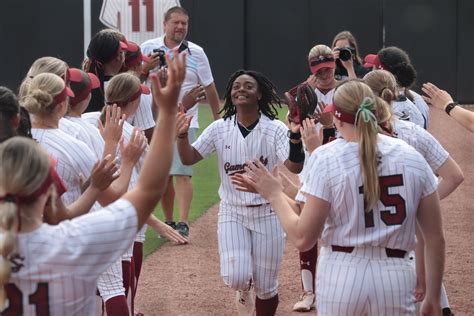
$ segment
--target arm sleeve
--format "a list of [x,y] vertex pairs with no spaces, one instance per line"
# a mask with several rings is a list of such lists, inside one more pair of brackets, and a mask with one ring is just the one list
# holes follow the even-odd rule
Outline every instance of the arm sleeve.
[[419,151],[426,160],[434,172],[438,169],[446,162],[449,157],[449,154],[435,138],[428,132],[419,126],[415,126],[417,138],[418,146]]
[[124,199],[120,199],[106,207],[96,212],[87,214],[69,221],[64,221],[58,225],[58,238],[62,236],[61,240],[67,240],[58,252],[56,263],[60,266],[68,263],[75,262],[76,273],[85,277],[89,277],[98,276],[104,271],[124,253],[134,240],[138,228],[136,211],[133,205],[128,201]]
[[215,121],[209,125],[192,145],[199,153],[203,158],[206,158],[217,150],[215,144],[217,137],[217,132],[216,134],[217,126],[217,122],[222,121],[220,120]]

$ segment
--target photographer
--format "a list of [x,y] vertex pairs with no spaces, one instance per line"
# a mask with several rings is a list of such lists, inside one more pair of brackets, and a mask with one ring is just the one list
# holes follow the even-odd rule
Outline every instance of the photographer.
[[336,61],[336,67],[335,76],[336,80],[352,79],[357,78],[361,78],[369,71],[362,66],[362,61],[359,55],[358,46],[355,37],[348,31],[342,31],[335,36],[332,43],[333,54]]

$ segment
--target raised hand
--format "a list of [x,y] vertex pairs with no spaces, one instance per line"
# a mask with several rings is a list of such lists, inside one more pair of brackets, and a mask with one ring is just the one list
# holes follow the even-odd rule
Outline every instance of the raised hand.
[[115,104],[111,106],[107,104],[105,111],[105,127],[99,119],[99,129],[103,138],[105,142],[110,142],[116,144],[119,142],[122,136],[123,125],[126,119],[126,115],[121,113],[121,108]]
[[247,175],[238,173],[231,176],[231,182],[238,191],[248,192],[253,193],[258,193],[254,186],[252,181]]
[[181,101],[182,106],[187,110],[193,107],[195,104],[204,100],[206,96],[204,87],[202,85],[198,84],[189,90],[186,91]]
[[176,115],[176,135],[179,137],[183,135],[187,134],[190,124],[192,117],[190,117],[186,116],[186,114],[182,112],[178,112]]
[[319,121],[323,127],[332,127],[333,125],[333,117],[332,113],[328,112],[325,113],[324,111],[327,106],[323,101],[319,101],[321,102],[318,102],[318,106],[314,115],[316,117],[317,121]]
[[271,173],[267,170],[265,166],[257,159],[253,161],[248,161],[245,170],[250,181],[252,185],[260,195],[262,195],[265,199],[270,200],[274,196],[278,195],[279,193],[283,193],[283,186],[281,180],[278,176],[279,172],[277,167],[274,168]]
[[96,162],[91,173],[90,183],[91,187],[93,187],[101,191],[107,189],[112,182],[119,177],[118,167],[114,158],[113,160],[111,155],[108,155],[100,161]]
[[164,237],[169,240],[175,243],[180,244],[186,244],[188,243],[188,239],[180,234],[180,233],[161,221],[159,221],[159,224],[155,225],[152,226],[155,231],[162,237]]
[[320,133],[317,131],[315,123],[313,119],[307,118],[302,122],[302,125],[300,129],[303,142],[306,148],[310,153],[313,151],[322,144],[322,139]]
[[162,85],[155,73],[150,76],[152,83],[152,90],[154,102],[158,107],[160,112],[166,112],[170,114],[175,114],[178,108],[177,103],[181,86],[184,80],[186,72],[186,54],[184,53],[180,55],[175,51],[172,61],[166,54],[165,56],[168,67],[167,71],[168,75],[165,88]]
[[120,145],[120,149],[123,163],[132,163],[134,166],[138,160],[145,149],[147,145],[146,137],[142,131],[134,128],[130,139],[127,145],[125,145],[123,140],[121,140]]
[[423,93],[427,95],[422,97],[426,102],[430,104],[436,108],[442,110],[444,110],[447,104],[451,102],[453,102],[453,100],[449,93],[444,90],[440,89],[436,86],[433,84],[428,82],[428,83],[423,84],[422,89]]

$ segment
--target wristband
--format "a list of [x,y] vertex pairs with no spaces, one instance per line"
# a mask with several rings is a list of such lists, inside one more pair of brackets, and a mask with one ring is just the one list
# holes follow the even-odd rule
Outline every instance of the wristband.
[[449,115],[450,115],[451,110],[459,104],[456,102],[451,102],[447,104],[445,108],[445,112]]
[[299,163],[304,162],[305,158],[305,155],[303,150],[303,146],[302,142],[294,143],[290,140],[289,144],[290,148],[289,152],[289,156],[288,160],[294,163]]
[[287,135],[290,140],[297,140],[301,139],[301,133],[299,132],[295,132],[297,133],[290,131],[292,130],[288,130]]

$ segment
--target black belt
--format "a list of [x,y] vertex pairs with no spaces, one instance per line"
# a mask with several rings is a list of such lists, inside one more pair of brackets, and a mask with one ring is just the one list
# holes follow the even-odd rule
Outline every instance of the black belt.
[[[385,248],[386,253],[387,257],[396,258],[404,258],[407,252],[399,249]],[[352,253],[355,247],[345,247],[343,246],[331,245],[332,251],[337,252]]]

